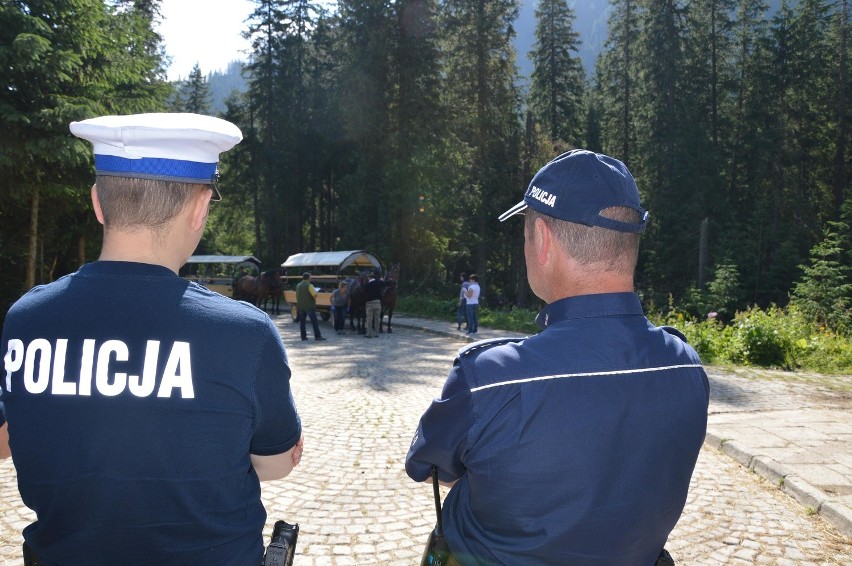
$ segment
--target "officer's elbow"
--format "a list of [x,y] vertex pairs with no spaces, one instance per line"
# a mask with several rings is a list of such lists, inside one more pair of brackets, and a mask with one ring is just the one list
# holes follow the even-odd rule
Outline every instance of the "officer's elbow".
[[269,456],[250,455],[252,465],[260,481],[272,481],[281,479],[287,476],[299,462],[301,455],[301,446],[295,446],[290,450],[281,454]]

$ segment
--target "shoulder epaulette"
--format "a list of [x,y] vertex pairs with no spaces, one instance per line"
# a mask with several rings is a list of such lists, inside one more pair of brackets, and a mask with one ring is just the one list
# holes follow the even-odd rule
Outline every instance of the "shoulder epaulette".
[[459,349],[458,356],[459,357],[475,352],[496,346],[515,342],[516,343],[524,340],[528,337],[510,337],[508,338],[500,338],[484,340],[475,342]]
[[688,340],[684,334],[679,330],[674,327],[670,326],[661,326],[660,328],[664,330],[670,334],[675,336],[681,339],[684,343],[688,343]]

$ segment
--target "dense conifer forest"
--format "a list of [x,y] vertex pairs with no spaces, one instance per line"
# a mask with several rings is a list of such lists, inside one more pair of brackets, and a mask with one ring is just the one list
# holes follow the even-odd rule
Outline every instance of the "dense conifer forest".
[[[254,254],[271,268],[295,252],[364,249],[403,266],[403,288],[410,293],[446,289],[461,271],[478,272],[489,306],[536,306],[525,280],[521,222],[498,223],[496,217],[519,199],[535,171],[558,153],[581,146],[624,160],[635,176],[652,223],[643,240],[636,287],[648,306],[660,308],[671,301],[699,317],[711,310],[724,317],[752,306],[786,305],[792,299],[847,316],[834,327],[849,328],[852,223],[848,0],[676,0],[610,0],[605,38],[593,69],[584,69],[573,1],[541,0],[535,6],[535,32],[528,81],[521,87],[514,38],[520,3],[515,0],[339,0],[332,11],[311,0],[258,0],[244,31],[252,42],[251,58],[242,71],[247,88],[227,98],[222,116],[240,126],[245,140],[221,162],[223,201],[215,204],[199,253]],[[90,146],[68,134],[68,122],[102,114],[173,110],[212,113],[209,81],[197,68],[178,85],[166,82],[161,38],[155,32],[158,0],[10,0],[0,4],[0,240],[2,310],[30,286],[53,280],[98,256],[100,230],[88,202],[93,169]]]

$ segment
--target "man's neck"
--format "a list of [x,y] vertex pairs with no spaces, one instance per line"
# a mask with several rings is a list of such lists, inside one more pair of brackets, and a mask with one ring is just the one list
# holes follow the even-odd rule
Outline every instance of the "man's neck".
[[634,292],[634,286],[632,278],[627,278],[622,275],[612,274],[598,274],[597,277],[589,279],[575,279],[566,281],[564,285],[554,289],[554,301],[559,299],[583,295],[610,293]]
[[148,230],[128,231],[109,230],[105,232],[103,246],[99,257],[99,261],[123,261],[165,266],[177,274],[186,259],[181,252],[161,242],[164,240]]

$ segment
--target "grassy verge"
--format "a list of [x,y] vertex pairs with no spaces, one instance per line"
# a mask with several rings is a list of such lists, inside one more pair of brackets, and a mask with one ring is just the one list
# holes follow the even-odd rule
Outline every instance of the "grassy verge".
[[[832,374],[852,374],[852,339],[811,324],[796,309],[771,307],[765,310],[754,308],[736,314],[733,320],[726,324],[716,320],[697,320],[671,306],[669,312],[653,314],[649,317],[656,324],[673,326],[685,334],[689,342],[698,352],[705,363],[751,367],[809,371]],[[480,326],[527,334],[537,333],[539,329],[534,323],[537,312],[526,309],[491,309],[481,306],[479,320]],[[431,296],[404,296],[399,299],[396,310],[412,315],[451,321],[456,321],[456,299]]]
[[[540,330],[535,323],[536,311],[515,308],[502,310],[480,307],[479,314],[479,326],[527,334],[533,334]],[[457,300],[441,298],[430,296],[404,296],[399,298],[396,307],[398,311],[413,315],[449,321],[456,321],[457,305]]]

